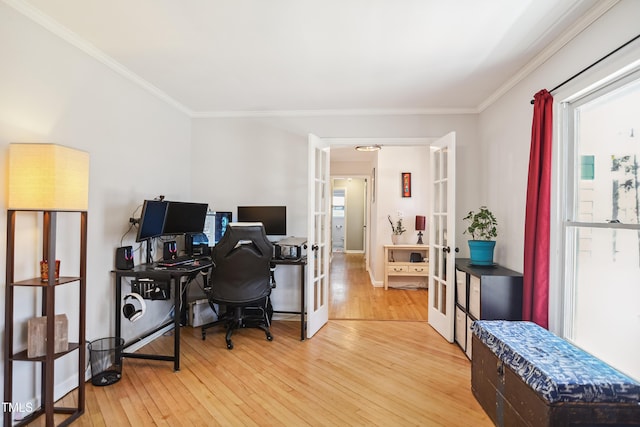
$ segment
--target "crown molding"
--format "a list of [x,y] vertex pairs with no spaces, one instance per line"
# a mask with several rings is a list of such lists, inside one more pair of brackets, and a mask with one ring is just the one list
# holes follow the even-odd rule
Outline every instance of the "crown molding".
[[515,86],[531,74],[539,67],[558,52],[621,0],[600,0],[597,5],[590,9],[577,23],[572,26],[557,38],[523,67],[510,79],[482,103],[477,108],[478,113],[482,112]]
[[251,117],[255,118],[276,117],[315,117],[338,116],[391,116],[395,115],[399,116],[416,115],[455,115],[478,114],[477,108],[438,108],[434,109],[338,109],[316,110],[286,110],[224,111],[192,112],[192,118],[234,118]]

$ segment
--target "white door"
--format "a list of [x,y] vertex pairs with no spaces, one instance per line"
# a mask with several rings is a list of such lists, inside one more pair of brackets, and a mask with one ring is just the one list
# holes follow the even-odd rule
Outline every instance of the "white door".
[[451,132],[432,144],[430,148],[430,163],[432,206],[429,228],[429,244],[428,315],[428,320],[432,327],[451,343],[454,339],[455,294],[455,133]]
[[308,143],[309,159],[308,191],[309,195],[308,212],[308,236],[306,290],[307,330],[307,338],[311,338],[328,320],[329,260],[331,247],[330,232],[330,211],[332,194],[329,179],[329,144],[323,141],[317,136],[310,134]]

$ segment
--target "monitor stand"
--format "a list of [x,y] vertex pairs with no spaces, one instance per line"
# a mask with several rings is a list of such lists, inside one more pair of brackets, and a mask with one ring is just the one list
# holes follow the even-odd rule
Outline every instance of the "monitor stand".
[[147,238],[149,239],[145,239],[146,247],[146,263],[148,264],[152,264],[153,262],[153,258],[152,254],[151,245],[153,238]]

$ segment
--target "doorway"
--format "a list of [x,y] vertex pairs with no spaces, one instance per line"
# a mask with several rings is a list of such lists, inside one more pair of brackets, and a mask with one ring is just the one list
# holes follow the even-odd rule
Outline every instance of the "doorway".
[[332,189],[333,193],[332,204],[332,222],[331,229],[332,251],[335,252],[358,253],[365,253],[366,232],[367,192],[367,179],[363,177],[344,177],[338,178],[334,177],[332,180]]
[[[365,214],[366,222],[361,225],[365,236],[362,248],[356,251],[350,246],[352,226],[348,221],[352,213],[350,203],[351,189],[347,188],[344,214],[347,221],[344,227],[345,249],[341,252],[333,252],[330,270],[330,319],[407,320],[427,320],[427,289],[409,290],[397,288],[383,291],[383,245],[391,243],[386,214],[401,212],[409,229],[402,238],[404,243],[415,243],[417,239],[413,226],[415,216],[428,214],[428,194],[429,146],[433,139],[424,138],[407,140],[401,138],[393,141],[374,141],[384,147],[378,152],[358,152],[352,146],[331,146],[331,179],[366,178]],[[411,172],[414,179],[412,197],[402,197],[400,182],[401,172]],[[406,309],[416,310],[409,314]],[[338,220],[331,228],[335,230]]]

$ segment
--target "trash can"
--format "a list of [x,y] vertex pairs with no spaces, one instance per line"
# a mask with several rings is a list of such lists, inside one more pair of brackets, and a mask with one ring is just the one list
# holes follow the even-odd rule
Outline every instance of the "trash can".
[[92,384],[96,386],[105,386],[113,384],[120,380],[122,371],[121,360],[120,354],[124,345],[124,339],[120,338],[110,337],[98,339],[89,343],[88,347],[90,355],[91,370],[92,380]]

